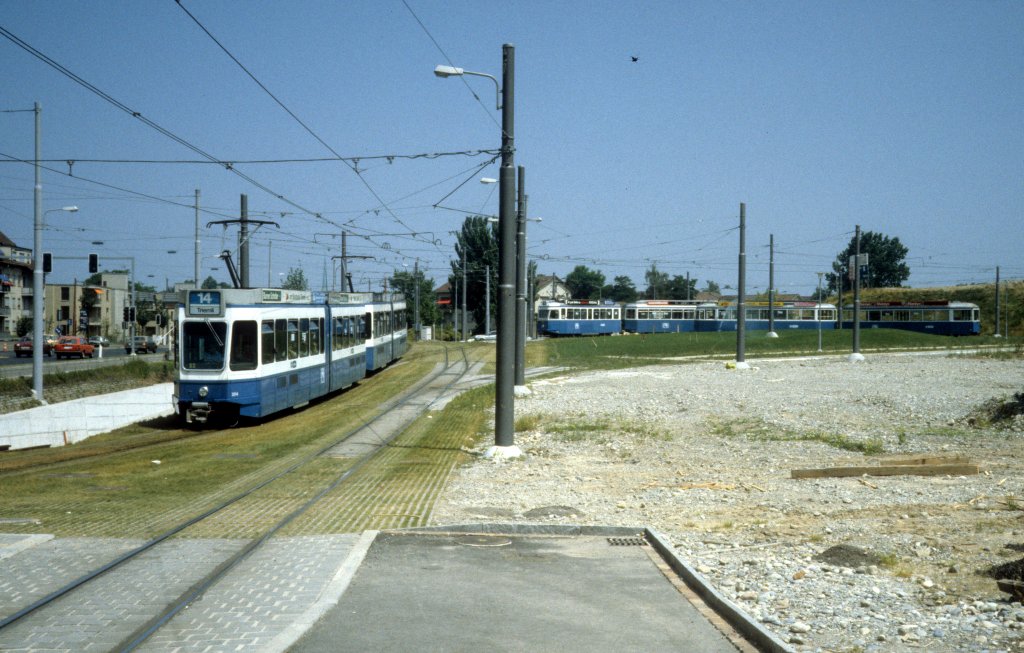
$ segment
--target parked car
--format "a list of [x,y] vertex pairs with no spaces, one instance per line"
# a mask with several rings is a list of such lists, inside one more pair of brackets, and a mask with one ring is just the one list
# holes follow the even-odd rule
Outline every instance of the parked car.
[[88,342],[86,338],[78,336],[66,336],[59,339],[54,351],[58,359],[63,358],[77,357],[82,358],[88,357],[92,359],[94,351],[94,346]]
[[[16,357],[31,357],[33,354],[33,341],[32,337],[27,335],[14,344],[14,350]],[[43,353],[47,356],[52,356],[53,350],[53,346],[52,341],[44,337],[44,342]]]
[[[157,351],[157,343],[152,337],[140,336],[134,336],[134,348],[136,353],[153,353]],[[125,342],[125,351],[130,354],[132,350],[131,340]]]
[[106,347],[110,346],[110,341],[106,337],[100,336],[93,336],[89,338],[89,343],[95,346],[101,346]]

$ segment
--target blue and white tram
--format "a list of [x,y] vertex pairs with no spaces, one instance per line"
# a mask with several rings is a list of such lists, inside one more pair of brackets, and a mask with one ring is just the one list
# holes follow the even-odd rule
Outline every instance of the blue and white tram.
[[366,296],[329,298],[327,302],[314,302],[311,292],[279,289],[186,290],[186,301],[178,306],[178,373],[174,391],[178,409],[187,423],[205,423],[212,415],[230,422],[240,416],[258,418],[292,407],[299,407],[318,397],[351,385],[366,375]]
[[630,333],[668,333],[691,332],[696,329],[696,320],[700,302],[685,300],[639,300],[624,305],[623,330]]
[[[805,302],[774,302],[770,310],[767,302],[746,303],[744,307],[745,325],[746,330],[769,330],[769,310],[774,311],[774,325],[777,330],[788,329],[819,329],[830,330],[835,329],[837,313],[835,306],[827,303]],[[714,305],[704,305],[699,308],[696,323],[696,331],[706,332],[737,331],[737,307],[735,303]]]
[[[966,302],[941,300],[916,303],[896,302],[861,303],[860,324],[862,328],[891,328],[935,334],[956,336],[967,335],[979,335],[981,330],[980,319],[980,310],[977,304]],[[852,328],[854,318],[853,305],[846,305],[843,309],[843,328]]]
[[367,325],[366,340],[366,368],[368,372],[382,369],[405,353],[408,347],[406,313],[406,304],[403,294],[394,294],[374,293],[371,299],[366,305],[365,321]]
[[596,300],[568,300],[564,302],[545,300],[538,305],[537,332],[541,335],[558,336],[581,335],[607,335],[620,333],[622,329],[622,306],[610,301],[600,302]]

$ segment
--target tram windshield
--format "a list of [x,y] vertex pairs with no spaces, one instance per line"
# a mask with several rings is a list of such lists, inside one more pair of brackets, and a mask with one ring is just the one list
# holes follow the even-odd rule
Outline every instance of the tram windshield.
[[182,364],[184,369],[193,370],[218,370],[223,369],[225,356],[227,323],[206,320],[201,322],[185,322],[182,329]]

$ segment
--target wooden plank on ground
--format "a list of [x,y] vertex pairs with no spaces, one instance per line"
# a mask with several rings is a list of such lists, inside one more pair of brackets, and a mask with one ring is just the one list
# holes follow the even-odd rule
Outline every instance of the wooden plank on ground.
[[969,457],[961,454],[910,454],[904,455],[887,456],[872,459],[880,465],[928,465],[945,464],[970,463]]
[[979,466],[975,464],[961,464],[898,465],[837,467],[812,469],[797,469],[791,470],[791,477],[795,479],[806,478],[851,477],[860,476],[933,475],[974,475],[980,472]]

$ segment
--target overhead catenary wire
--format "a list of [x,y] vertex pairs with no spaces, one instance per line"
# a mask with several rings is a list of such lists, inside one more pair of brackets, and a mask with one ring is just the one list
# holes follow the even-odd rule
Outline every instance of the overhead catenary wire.
[[22,49],[104,100],[152,129],[210,161],[223,165],[226,169],[249,183],[279,200],[311,215],[319,215],[318,213],[301,205],[239,170],[228,162],[222,160],[176,134],[133,109],[83,78],[18,37],[0,25],[0,34]]
[[181,0],[175,0],[177,4],[202,31],[255,83],[297,123],[311,136],[354,172],[365,187],[394,220],[407,229],[411,229],[391,209],[359,171],[357,163],[351,162],[345,159],[329,144],[315,132],[273,93],[250,71],[182,4]]

